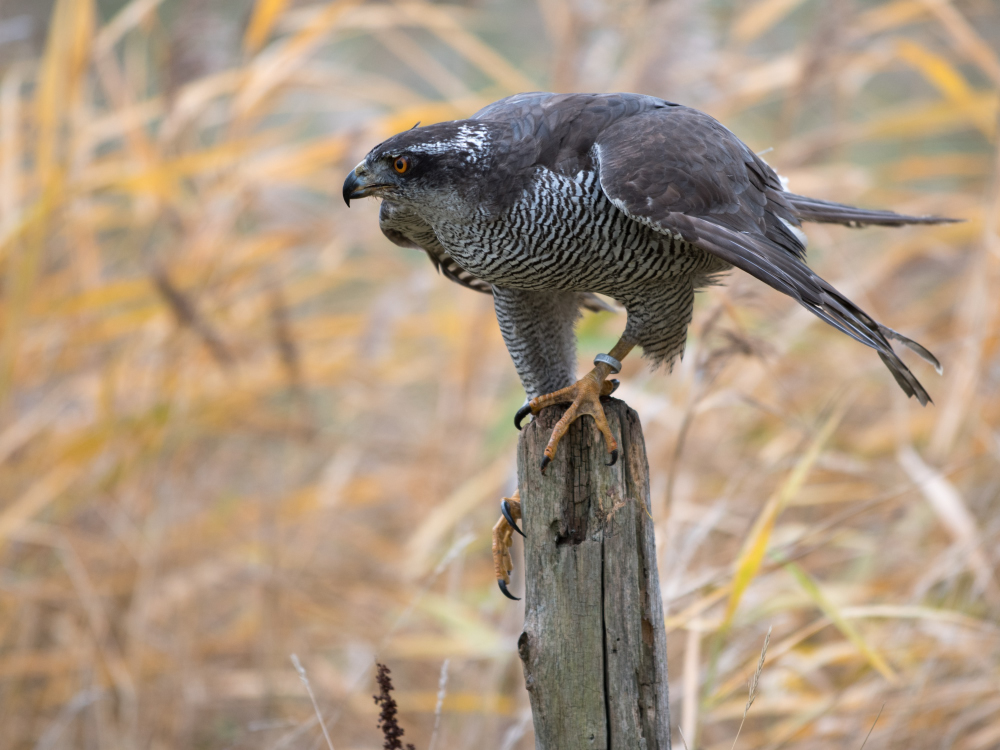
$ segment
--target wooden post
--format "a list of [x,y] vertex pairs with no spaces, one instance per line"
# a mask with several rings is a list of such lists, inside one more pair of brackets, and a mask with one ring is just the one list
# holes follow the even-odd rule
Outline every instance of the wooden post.
[[553,406],[543,411],[522,433],[518,451],[518,473],[525,538],[526,609],[524,631],[517,641],[533,715],[537,750],[670,750],[670,734],[665,629],[656,561],[653,525],[649,510],[648,466],[639,418],[625,403],[611,398],[604,404],[609,423],[619,443],[621,456],[614,467],[606,467],[607,454],[590,418],[578,419],[560,445],[557,456],[542,476],[539,466],[549,434],[565,408]]

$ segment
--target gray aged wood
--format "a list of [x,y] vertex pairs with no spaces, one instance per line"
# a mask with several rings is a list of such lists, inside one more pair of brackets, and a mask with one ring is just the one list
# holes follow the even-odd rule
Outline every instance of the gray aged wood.
[[518,471],[525,538],[526,607],[524,631],[517,641],[533,714],[537,750],[670,750],[670,740],[665,631],[649,505],[648,465],[638,415],[622,402],[611,398],[604,406],[610,425],[620,445],[621,457],[615,467],[606,467],[607,454],[591,419],[578,420],[560,445],[558,454],[543,477],[538,468],[551,430],[564,408],[546,408],[524,431],[519,442]]

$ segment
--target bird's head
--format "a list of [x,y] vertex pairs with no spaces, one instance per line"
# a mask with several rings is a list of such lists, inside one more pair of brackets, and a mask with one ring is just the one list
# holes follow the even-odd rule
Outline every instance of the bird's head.
[[343,197],[349,207],[351,199],[372,196],[417,208],[446,209],[455,205],[470,206],[477,198],[483,182],[481,177],[490,170],[492,150],[491,125],[477,121],[462,120],[440,123],[399,133],[378,145],[348,175],[343,187]]

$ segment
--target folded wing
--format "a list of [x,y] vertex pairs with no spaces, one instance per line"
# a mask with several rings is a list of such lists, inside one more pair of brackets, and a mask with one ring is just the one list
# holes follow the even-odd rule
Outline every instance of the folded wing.
[[[602,188],[610,201],[634,220],[714,254],[797,301],[820,318],[876,351],[903,390],[926,405],[931,397],[890,346],[889,338],[903,343],[940,370],[939,362],[923,347],[877,322],[813,271],[804,262],[804,247],[796,230],[800,219],[844,222],[846,207],[784,193],[777,175],[728,130],[708,115],[678,106],[624,119],[602,132],[594,146]],[[862,223],[905,223],[913,217],[857,210],[851,221]]]

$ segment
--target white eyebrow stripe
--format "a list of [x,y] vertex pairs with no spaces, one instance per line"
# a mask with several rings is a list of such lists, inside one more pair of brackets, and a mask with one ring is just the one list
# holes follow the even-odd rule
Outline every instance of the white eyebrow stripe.
[[458,151],[465,152],[465,160],[470,163],[474,163],[478,161],[481,154],[488,146],[486,128],[466,123],[461,125],[455,135],[444,140],[426,142],[410,146],[407,150],[416,154],[425,154],[432,155]]

